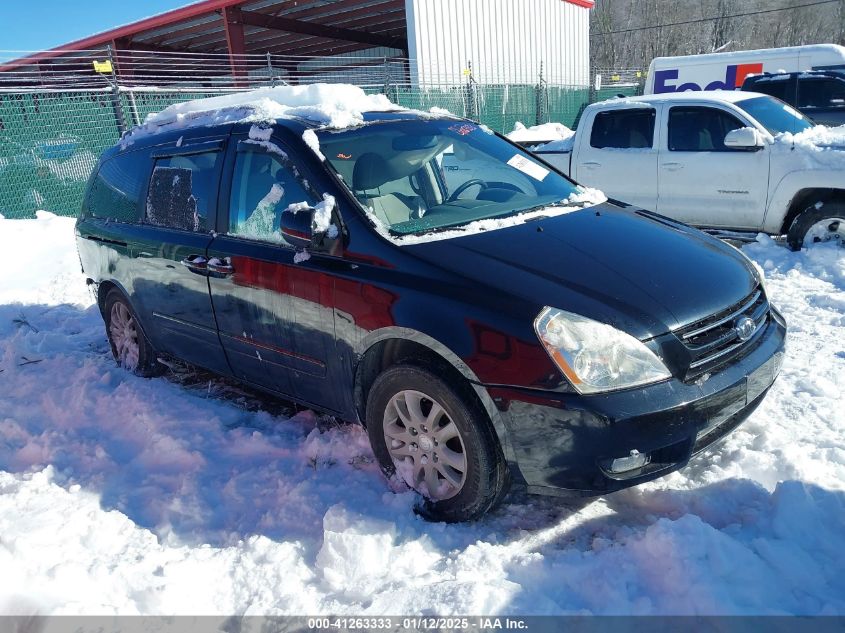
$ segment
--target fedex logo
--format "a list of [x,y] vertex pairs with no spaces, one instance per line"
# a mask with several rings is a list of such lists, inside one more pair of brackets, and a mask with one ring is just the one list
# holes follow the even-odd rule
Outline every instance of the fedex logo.
[[740,64],[727,66],[724,80],[715,80],[704,87],[694,82],[688,82],[677,85],[673,85],[667,82],[679,79],[679,69],[660,70],[655,72],[653,93],[665,93],[707,90],[735,90],[741,86],[748,75],[762,73],[763,69],[763,63],[752,63],[750,64]]

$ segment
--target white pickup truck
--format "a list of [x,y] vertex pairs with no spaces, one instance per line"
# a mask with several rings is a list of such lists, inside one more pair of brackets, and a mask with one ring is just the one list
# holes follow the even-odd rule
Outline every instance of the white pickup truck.
[[777,99],[756,93],[725,91],[705,91],[642,96],[596,103],[585,109],[577,130],[571,138],[546,144],[524,142],[540,157],[581,183],[603,190],[608,196],[726,236],[741,238],[762,231],[773,235],[786,235],[791,248],[798,249],[807,242],[834,240],[845,242],[845,126],[838,128],[815,127],[806,117]]

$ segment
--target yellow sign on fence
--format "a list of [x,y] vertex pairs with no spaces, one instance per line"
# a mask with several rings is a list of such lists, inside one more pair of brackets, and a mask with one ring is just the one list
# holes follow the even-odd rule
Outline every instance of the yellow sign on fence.
[[113,70],[112,62],[110,60],[106,60],[101,62],[94,60],[93,63],[94,71],[98,73],[111,73]]

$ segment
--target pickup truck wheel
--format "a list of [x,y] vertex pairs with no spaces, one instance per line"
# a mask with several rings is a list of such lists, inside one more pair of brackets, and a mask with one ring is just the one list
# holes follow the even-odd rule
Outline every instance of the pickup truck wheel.
[[835,241],[845,245],[845,202],[827,202],[822,204],[817,203],[803,211],[793,222],[787,234],[787,241],[790,248],[795,251],[815,243]]
[[366,415],[369,438],[375,455],[387,478],[397,476],[426,499],[420,511],[426,518],[452,522],[476,519],[494,507],[505,494],[509,477],[508,468],[494,431],[487,417],[445,381],[425,369],[409,365],[400,365],[389,368],[377,377],[368,395]]
[[114,358],[119,366],[139,376],[150,377],[161,375],[166,368],[157,361],[157,357],[155,352],[138,323],[137,318],[129,303],[118,289],[112,289],[106,297],[104,315],[107,335]]

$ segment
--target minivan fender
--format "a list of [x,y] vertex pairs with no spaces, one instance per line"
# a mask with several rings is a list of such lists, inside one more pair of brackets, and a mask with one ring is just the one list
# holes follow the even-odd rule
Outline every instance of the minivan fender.
[[499,440],[504,456],[512,467],[512,473],[519,476],[516,466],[516,458],[503,417],[486,388],[467,364],[447,346],[425,333],[406,327],[390,326],[369,332],[361,339],[355,350],[356,364],[354,370],[356,407],[361,422],[365,424],[363,412],[365,405],[365,395],[362,391],[362,386],[367,380],[365,375],[368,355],[374,352],[380,344],[390,341],[407,342],[423,348],[460,374],[472,389],[491,422]]

